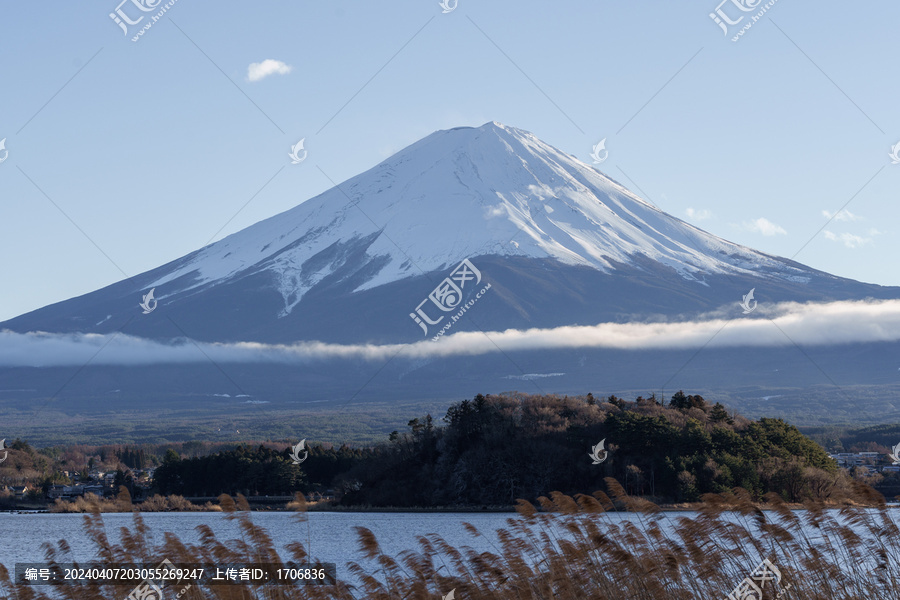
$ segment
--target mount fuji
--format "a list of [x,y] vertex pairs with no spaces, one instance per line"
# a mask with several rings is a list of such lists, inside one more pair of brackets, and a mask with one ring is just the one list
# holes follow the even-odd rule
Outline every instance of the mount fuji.
[[[452,320],[450,335],[465,332],[547,329],[570,326],[685,321],[725,311],[740,315],[739,303],[752,289],[759,304],[900,299],[900,289],[849,280],[721,239],[666,213],[586,163],[547,144],[525,131],[493,122],[476,128],[462,127],[433,133],[370,169],[297,206],[160,267],[90,293],[0,323],[6,333],[117,334],[168,344],[187,339],[195,343],[283,345],[306,343],[404,346],[427,339]],[[676,374],[692,352],[656,351],[629,354],[567,349],[452,357],[442,360],[399,359],[387,367],[358,359],[323,361],[308,369],[274,363],[234,365],[228,381],[261,401],[325,401],[358,396],[364,387],[368,398],[456,397],[517,387],[515,380],[547,375],[542,386],[566,393],[651,388],[646,373],[665,367]],[[750,357],[740,349],[720,352],[682,384],[715,388],[761,385],[800,388],[821,383],[824,368],[860,384],[872,377],[883,383],[897,383],[896,365],[890,378],[881,377],[881,350],[855,346],[858,362],[848,361],[846,350],[804,357],[789,349],[770,350]],[[71,369],[34,365],[0,368],[0,387],[30,389],[47,396],[64,380],[66,393],[89,398],[110,387],[179,398],[211,389],[221,370],[153,361],[137,366],[111,366],[100,357],[71,377]],[[151,312],[138,305],[152,289],[157,304]],[[462,264],[478,285],[464,277],[453,278]],[[475,292],[488,284],[490,291],[473,304]],[[772,375],[774,363],[793,375]]]
[[[899,297],[898,290],[844,279],[723,240],[665,213],[590,166],[518,129],[490,122],[479,128],[466,127],[436,132],[363,173],[306,202],[161,267],[77,298],[46,307],[0,324],[0,328],[19,332],[110,333],[125,327],[130,334],[153,339],[182,337],[213,342],[293,343],[302,340],[348,343],[412,342],[422,339],[422,330],[410,316],[419,301],[459,263],[468,258],[492,285],[493,291],[479,307],[479,324],[492,330],[622,322],[654,316],[691,316],[736,302],[753,287],[760,302]],[[159,309],[138,319],[140,299],[153,288]],[[463,319],[453,332],[478,329],[477,323]]]

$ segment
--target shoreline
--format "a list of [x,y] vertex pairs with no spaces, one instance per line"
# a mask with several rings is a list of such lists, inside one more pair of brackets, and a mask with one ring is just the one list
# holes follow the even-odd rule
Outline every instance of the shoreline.
[[[286,505],[251,506],[250,513],[270,513],[281,512],[286,513],[309,512],[358,514],[367,513],[408,514],[518,514],[514,506],[489,506],[480,508],[467,506],[408,507],[338,506],[319,506],[311,502],[304,510],[297,510]],[[140,503],[134,503],[131,510],[123,510],[114,506],[101,506],[99,513],[104,514],[125,514],[137,512],[144,514],[164,513],[168,514],[181,513],[224,513],[219,504],[213,508],[197,505],[195,509],[181,510],[140,510]],[[19,506],[8,509],[0,509],[0,514],[92,514],[90,510],[71,510],[67,511],[51,510],[52,504],[43,507],[29,506]],[[703,503],[694,503],[687,505],[661,505],[656,508],[660,512],[688,512],[697,513],[708,507]],[[764,512],[787,509],[793,511],[804,511],[808,508],[801,504],[788,504],[778,507],[768,504],[755,504],[754,509]],[[624,513],[647,514],[649,511],[634,511],[623,508],[596,514]],[[822,506],[824,510],[839,510],[847,506],[836,503]],[[887,510],[900,508],[900,503],[888,503],[883,507]],[[877,505],[854,504],[857,508],[871,509],[878,508]],[[739,512],[737,507],[726,508],[721,512]],[[536,514],[550,514],[539,510]]]

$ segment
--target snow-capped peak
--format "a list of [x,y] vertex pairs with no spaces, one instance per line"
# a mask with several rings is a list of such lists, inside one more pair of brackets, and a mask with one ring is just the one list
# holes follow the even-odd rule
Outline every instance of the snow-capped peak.
[[441,270],[466,258],[488,255],[552,258],[569,265],[581,265],[607,272],[622,264],[648,259],[669,267],[686,279],[701,282],[705,274],[753,270],[756,275],[794,278],[805,273],[775,258],[717,238],[663,212],[587,164],[548,145],[527,131],[492,122],[477,128],[461,127],[437,132],[413,144],[365,172],[285,212],[255,224],[197,252],[151,285],[158,286],[189,275],[192,287],[212,285],[251,272],[270,272],[284,300],[283,314],[289,313],[310,289],[351,260],[360,260],[347,250],[365,242],[365,259],[359,265],[378,264],[357,289],[367,289],[414,275]]

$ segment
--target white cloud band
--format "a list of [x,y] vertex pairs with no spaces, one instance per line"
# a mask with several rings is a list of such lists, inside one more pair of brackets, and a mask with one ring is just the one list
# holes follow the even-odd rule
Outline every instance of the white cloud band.
[[401,357],[416,359],[522,351],[585,348],[634,350],[687,349],[704,347],[787,346],[795,343],[804,347],[852,343],[900,341],[900,300],[821,303],[786,303],[767,307],[761,304],[756,314],[767,318],[738,317],[734,319],[712,318],[707,320],[653,323],[605,323],[592,326],[570,326],[547,329],[509,330],[498,332],[461,332],[434,342],[427,340],[410,344],[337,344],[318,342],[305,342],[289,345],[274,345],[249,342],[222,344],[185,341],[169,344],[121,334],[64,334],[0,332],[0,366],[125,365],[204,362],[211,359],[217,362],[264,362],[299,363],[323,359],[385,360],[402,349]]

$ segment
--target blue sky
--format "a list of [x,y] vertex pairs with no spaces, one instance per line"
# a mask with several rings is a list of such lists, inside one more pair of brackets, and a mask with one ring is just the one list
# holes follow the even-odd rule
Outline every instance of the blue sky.
[[[497,121],[531,131],[544,140],[590,163],[591,146],[605,137],[609,158],[599,168],[666,211],[725,238],[839,275],[887,285],[900,285],[897,268],[900,165],[892,165],[888,153],[900,139],[900,83],[892,66],[900,4],[881,0],[861,6],[777,2],[735,43],[709,17],[718,2],[477,2],[462,0],[446,15],[435,1],[287,3],[177,2],[135,43],[130,38],[149,17],[125,34],[110,18],[119,1],[89,3],[4,3],[0,29],[5,51],[0,63],[0,136],[9,154],[0,166],[0,320],[88,292],[169,261],[299,203],[364,170],[434,130]],[[248,80],[248,67],[270,59],[291,67],[255,81]],[[309,155],[301,165],[291,165],[287,152],[302,137]],[[730,0],[720,8],[733,19],[759,11],[741,13]],[[120,9],[133,20],[143,13],[129,0]]]

